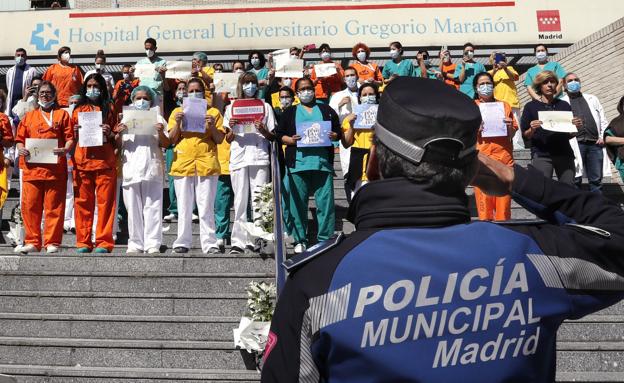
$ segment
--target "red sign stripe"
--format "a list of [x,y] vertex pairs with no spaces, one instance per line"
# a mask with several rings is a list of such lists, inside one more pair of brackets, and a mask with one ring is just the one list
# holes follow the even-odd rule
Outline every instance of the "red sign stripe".
[[515,1],[497,1],[491,2],[483,1],[481,2],[443,3],[394,4],[344,5],[308,6],[296,6],[253,8],[235,8],[203,9],[160,10],[146,11],[93,12],[77,13],[70,13],[69,18],[76,18],[113,17],[134,16],[174,15],[205,14],[242,13],[292,12],[346,10],[368,10],[391,9],[438,8],[472,8],[495,7],[511,7],[515,6]]

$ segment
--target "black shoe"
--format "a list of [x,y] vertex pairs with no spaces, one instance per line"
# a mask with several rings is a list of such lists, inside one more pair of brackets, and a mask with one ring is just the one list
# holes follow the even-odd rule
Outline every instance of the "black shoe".
[[175,253],[188,253],[189,249],[185,247],[176,247],[173,249]]
[[230,250],[229,254],[232,255],[239,255],[244,254],[244,249],[241,248],[236,246],[233,246]]

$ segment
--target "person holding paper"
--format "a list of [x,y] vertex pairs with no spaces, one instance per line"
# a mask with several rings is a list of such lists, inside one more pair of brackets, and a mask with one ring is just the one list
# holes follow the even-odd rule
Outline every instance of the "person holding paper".
[[144,43],[144,48],[146,53],[146,57],[141,59],[136,63],[137,65],[144,64],[149,64],[154,66],[154,72],[152,76],[144,77],[139,78],[141,85],[146,85],[156,92],[158,99],[156,103],[160,108],[162,114],[163,110],[163,105],[164,85],[167,83],[164,81],[166,69],[166,60],[156,55],[157,47],[157,43],[155,39],[151,38],[147,38]]
[[[116,138],[118,146],[122,148],[123,199],[128,215],[128,244],[127,253],[140,253],[144,251],[149,254],[159,254],[162,241],[162,222],[161,218],[163,194],[164,170],[164,160],[161,148],[167,148],[170,143],[165,128],[167,124],[163,117],[154,112],[153,135],[143,135],[133,134],[123,121],[116,128],[117,133]],[[132,106],[139,111],[148,111],[155,106],[155,94],[149,87],[140,85],[131,94]]]
[[318,76],[314,67],[311,69],[310,78],[314,81],[315,87],[315,96],[318,101],[328,103],[331,95],[338,92],[342,89],[344,71],[340,63],[333,61],[331,55],[331,49],[329,45],[324,43],[319,46],[319,53],[321,60],[320,64],[334,64],[336,73],[329,76],[323,77]]
[[315,147],[298,147],[301,136],[297,131],[297,126],[317,122],[328,122],[331,126],[331,130],[327,135],[331,141],[338,141],[342,135],[338,116],[334,110],[329,106],[315,101],[314,85],[311,79],[304,77],[296,82],[297,93],[301,104],[285,109],[275,134],[280,142],[287,145],[285,152],[286,176],[286,188],[290,201],[290,206],[294,227],[293,235],[296,243],[295,252],[300,253],[306,250],[308,243],[308,220],[307,215],[309,198],[310,194],[314,194],[318,224],[318,231],[317,240],[322,241],[328,239],[334,234],[335,222],[335,213],[333,183],[333,147],[330,141],[327,146]]
[[51,65],[46,71],[43,76],[43,80],[52,82],[57,90],[58,94],[57,93],[58,106],[62,108],[68,107],[67,101],[69,97],[79,92],[79,90],[83,82],[83,74],[77,65],[70,64],[71,56],[71,48],[64,46],[60,48],[59,47],[57,55],[58,63]]
[[[73,157],[74,167],[74,190],[76,233],[76,247],[78,253],[88,253],[93,250],[97,253],[106,253],[111,252],[114,246],[113,230],[116,218],[115,210],[117,187],[117,162],[115,154],[115,133],[113,129],[117,122],[117,115],[114,111],[113,105],[109,100],[107,87],[104,78],[98,74],[93,74],[87,78],[79,93],[81,97],[73,112],[72,119],[76,144]],[[96,146],[82,146],[80,141],[81,129],[85,129],[84,135],[90,130],[97,127],[90,126],[81,127],[80,122],[83,118],[81,113],[98,112],[101,118],[102,145]],[[96,207],[97,205],[97,216],[95,242],[92,241],[92,229]]]
[[367,82],[371,82],[380,87],[383,83],[383,76],[380,67],[376,64],[368,61],[371,52],[369,47],[367,45],[360,42],[352,48],[352,55],[355,61],[350,65],[355,68],[358,74],[358,82],[361,84]]
[[[224,125],[229,128],[225,137],[226,141],[231,144],[229,167],[231,181],[234,194],[234,219],[231,238],[232,245],[230,254],[242,254],[246,248],[254,249],[252,239],[243,226],[251,217],[247,216],[249,197],[251,195],[252,204],[251,209],[254,221],[260,216],[253,201],[258,188],[269,182],[270,174],[270,141],[274,139],[275,118],[271,106],[262,100],[258,100],[258,79],[251,73],[246,73],[240,77],[237,90],[237,100],[226,107],[224,118]],[[244,115],[237,112],[237,105],[243,100],[257,100],[262,111],[261,115],[254,115],[252,120]],[[252,131],[248,132],[246,125],[252,125]]]
[[[350,148],[350,159],[346,182],[348,189],[351,193],[351,199],[359,188],[367,183],[366,169],[368,162],[368,156],[372,143],[374,132],[372,128],[364,129],[355,129],[355,123],[358,116],[355,114],[350,114],[343,120],[342,127],[343,132],[342,143],[345,148]],[[378,105],[380,94],[376,85],[372,84],[363,84],[359,89],[358,95],[359,105]]]
[[[217,145],[223,141],[225,134],[222,117],[216,108],[210,107],[205,113],[205,132],[188,131],[183,107],[178,107],[172,112],[168,123],[169,137],[174,146],[174,157],[169,174],[173,178],[178,204],[178,236],[173,245],[175,253],[187,253],[192,244],[192,212],[195,201],[197,203],[200,226],[200,239],[202,252],[213,254],[220,253],[215,232],[214,204],[220,167],[217,155]],[[187,87],[189,97],[203,98],[205,90],[202,81],[197,78],[190,78]]]
[[[486,104],[498,104],[503,108],[504,116],[500,121],[489,121],[487,115],[481,110],[483,122],[477,136],[477,148],[480,153],[511,168],[514,164],[512,139],[519,128],[511,107],[507,102],[499,100],[494,97],[494,80],[491,74],[485,72],[477,75],[474,80],[474,88],[477,105]],[[490,196],[476,186],[474,189],[477,211],[480,220],[497,221],[511,220],[511,196],[507,194],[503,196]],[[500,124],[502,132],[492,136],[484,134],[484,123],[493,124]]]
[[[22,210],[22,215],[25,231],[25,238],[24,245],[16,247],[15,252],[27,253],[40,250],[44,245],[47,253],[56,253],[62,242],[67,174],[67,168],[66,155],[72,147],[74,135],[71,119],[68,113],[56,104],[57,92],[52,82],[43,81],[39,87],[38,92],[38,100],[39,108],[26,114],[18,126],[16,140],[19,159],[19,165],[22,172],[22,186],[21,197],[22,206],[29,207]],[[27,147],[29,139],[52,139],[56,144],[52,154],[57,158],[55,163],[36,163],[30,161],[31,153]],[[45,212],[43,238],[41,231],[42,214]]]
[[413,72],[414,68],[411,60],[404,60],[403,57],[404,50],[402,44],[396,41],[389,44],[391,60],[386,62],[384,65],[382,73],[384,84],[387,84],[393,80],[400,76],[411,76]]
[[261,52],[257,51],[251,51],[248,56],[248,61],[249,65],[246,71],[255,74],[258,79],[259,90],[258,99],[265,99],[266,87],[270,84],[269,73],[269,69],[265,67],[266,63],[266,58]]
[[[540,99],[530,101],[524,108],[520,124],[523,136],[531,142],[531,163],[547,177],[552,177],[554,170],[559,181],[573,185],[575,173],[574,155],[569,141],[574,134],[554,132],[543,129],[543,122],[539,120],[539,112],[564,111],[572,112],[570,104],[556,97],[559,80],[556,74],[551,71],[543,71],[536,76],[533,85],[534,90]],[[576,118],[571,121],[577,126],[581,125],[580,119]]]

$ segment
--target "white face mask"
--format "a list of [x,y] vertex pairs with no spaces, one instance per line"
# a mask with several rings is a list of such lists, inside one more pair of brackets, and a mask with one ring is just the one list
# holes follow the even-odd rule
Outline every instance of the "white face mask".
[[95,64],[95,69],[101,71],[99,72],[103,72],[105,67],[103,64]]
[[377,103],[377,99],[375,95],[370,95],[366,96],[362,96],[360,99],[361,104],[375,104]]
[[134,107],[138,110],[149,110],[150,106],[150,102],[147,100],[143,99],[139,99],[134,102]]
[[152,58],[154,56],[155,52],[154,50],[146,50],[146,55],[148,58]]
[[536,53],[536,58],[538,61],[539,62],[543,62],[547,60],[547,52],[543,51],[541,51]]
[[393,59],[395,59],[399,57],[399,51],[395,49],[391,49],[393,50],[390,50],[390,57]]
[[357,87],[357,77],[355,76],[348,76],[350,77],[345,77],[345,82],[347,86],[349,89],[353,89]]
[[474,57],[474,51],[467,51],[465,52],[465,56],[466,56],[471,59]]
[[252,58],[250,61],[251,65],[255,68],[257,68],[260,64],[260,59],[256,58]]
[[331,54],[328,52],[322,52],[320,56],[323,61],[326,61],[330,59],[331,58]]
[[360,61],[365,61],[367,57],[367,56],[366,52],[358,52],[356,56],[359,62]]
[[238,74],[239,74],[239,75],[244,73],[244,70],[240,69],[238,69],[233,72]]
[[192,91],[194,92],[189,92],[188,95],[190,97],[192,97],[200,99],[205,97],[204,93],[203,93],[199,91]]
[[16,56],[15,59],[16,64],[19,65],[23,65],[25,62],[25,58],[22,56]]
[[284,109],[292,105],[293,101],[292,98],[288,97],[283,97],[281,98],[280,99],[280,104],[282,109]]
[[123,73],[122,75],[124,80],[130,79],[129,78],[129,73]]
[[314,99],[315,94],[313,90],[303,90],[298,92],[299,99],[300,99],[302,103],[309,103],[313,101]]
[[61,55],[61,60],[65,62],[69,62],[71,58],[71,57],[70,53],[66,52]]

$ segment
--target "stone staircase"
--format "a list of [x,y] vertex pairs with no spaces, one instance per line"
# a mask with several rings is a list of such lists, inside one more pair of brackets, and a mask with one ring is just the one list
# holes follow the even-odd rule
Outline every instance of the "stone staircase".
[[[179,255],[171,252],[170,247],[176,235],[177,223],[170,223],[164,235],[164,244],[169,247],[158,255],[126,255],[123,234],[112,255],[78,255],[73,252],[74,235],[65,235],[61,254],[54,255],[36,254],[16,257],[10,245],[0,244],[0,373],[14,376],[19,383],[62,383],[251,382],[259,380],[259,373],[247,369],[241,352],[233,347],[232,332],[246,308],[245,286],[251,281],[273,280],[275,261],[256,256],[203,255],[198,247],[198,237],[189,254]],[[580,320],[564,323],[559,333],[558,352],[558,381],[624,382],[624,304],[619,304]],[[347,206],[341,179],[336,178],[337,230],[352,231],[354,227],[343,219]],[[611,178],[604,191],[611,198],[624,202],[624,195],[619,178]],[[6,220],[18,197],[13,190],[2,214]],[[531,214],[514,204],[513,218],[531,218]],[[528,152],[516,152],[519,164],[527,164]],[[198,227],[194,224],[194,233],[198,235]]]

